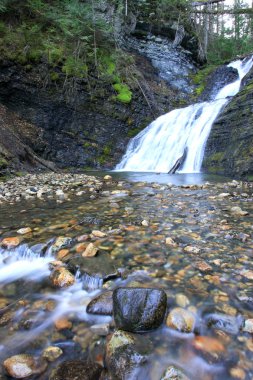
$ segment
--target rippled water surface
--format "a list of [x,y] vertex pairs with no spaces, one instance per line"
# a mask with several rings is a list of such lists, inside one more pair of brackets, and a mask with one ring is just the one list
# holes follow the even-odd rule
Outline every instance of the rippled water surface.
[[[167,186],[171,178],[154,174],[148,182],[160,182],[160,184],[134,182],[130,183],[111,184],[93,200],[88,193],[60,203],[53,199],[45,201],[30,199],[14,205],[0,205],[0,228],[1,238],[17,235],[17,229],[30,226],[32,232],[21,237],[23,242],[18,248],[9,250],[0,248],[0,361],[14,354],[25,353],[40,355],[45,347],[52,344],[61,347],[64,353],[58,362],[50,364],[48,370],[34,379],[47,379],[52,368],[65,359],[88,357],[101,363],[105,349],[105,337],[96,335],[91,328],[92,324],[109,323],[113,332],[112,318],[108,316],[93,316],[85,312],[89,301],[106,289],[112,289],[135,280],[140,286],[162,288],[167,292],[169,309],[178,306],[182,293],[190,302],[185,306],[194,313],[196,320],[194,333],[181,333],[167,327],[165,323],[157,330],[145,334],[145,338],[152,343],[152,354],[146,365],[138,370],[138,379],[160,380],[163,372],[172,363],[182,368],[191,379],[253,379],[253,343],[251,334],[243,330],[244,320],[253,318],[253,301],[252,297],[253,271],[252,257],[253,253],[252,188],[247,186],[235,188],[223,184],[200,187]],[[59,259],[57,250],[51,247],[58,236],[69,237],[67,245],[68,253],[63,261],[79,263],[81,270],[76,272],[76,283],[67,289],[54,289],[49,279],[51,262]],[[94,230],[106,231],[106,236],[101,238],[89,238],[99,249],[98,256],[83,259],[80,265],[77,238],[90,233]],[[195,336],[212,337],[223,345],[218,353],[203,340],[203,350],[195,349]],[[196,183],[203,184],[206,178],[200,175],[196,177],[172,176],[177,185]],[[120,269],[124,274],[124,278],[106,282],[102,287],[101,278]],[[135,181],[145,180],[146,175],[124,174],[125,178]],[[247,211],[247,215],[241,216],[230,210],[236,206]],[[64,318],[67,328],[61,329],[58,322]],[[121,173],[114,173],[114,179],[122,179]],[[3,370],[0,379],[8,379]],[[80,276],[85,270],[91,277]]]

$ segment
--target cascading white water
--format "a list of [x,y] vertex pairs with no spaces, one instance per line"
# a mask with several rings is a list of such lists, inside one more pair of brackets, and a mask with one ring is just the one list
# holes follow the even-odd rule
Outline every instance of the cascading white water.
[[154,172],[163,172],[168,173],[175,164],[178,159],[183,155],[187,147],[187,154],[183,166],[180,171],[184,173],[196,173],[200,172],[206,143],[211,130],[212,125],[223,107],[230,101],[228,100],[239,92],[241,81],[251,68],[253,64],[253,59],[251,58],[242,61],[238,60],[227,65],[238,70],[239,78],[235,81],[223,87],[217,94],[213,101],[194,104],[184,108],[174,110],[162,116],[157,119],[130,141],[125,155],[115,169],[119,171]]

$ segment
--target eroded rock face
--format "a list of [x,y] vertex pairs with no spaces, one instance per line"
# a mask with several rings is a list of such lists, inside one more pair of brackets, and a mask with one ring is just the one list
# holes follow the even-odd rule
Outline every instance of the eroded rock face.
[[115,322],[117,327],[126,331],[139,332],[151,330],[160,326],[163,321],[165,315],[167,304],[167,297],[164,290],[139,288],[117,288],[113,294],[113,310]]
[[206,145],[203,168],[212,173],[218,173],[233,176],[250,178],[253,174],[253,136],[252,132],[253,116],[253,70],[252,68],[243,81],[243,86],[241,90],[223,110],[213,125],[211,132]]
[[100,375],[102,371],[102,367],[96,363],[93,363],[85,361],[74,360],[72,361],[66,361],[59,365],[56,369],[50,376],[50,380],[98,380]]
[[235,68],[222,65],[212,72],[208,77],[207,83],[203,92],[201,95],[200,100],[203,101],[207,101],[214,100],[215,97],[219,91],[220,90],[226,85],[233,82],[239,78],[238,72]]

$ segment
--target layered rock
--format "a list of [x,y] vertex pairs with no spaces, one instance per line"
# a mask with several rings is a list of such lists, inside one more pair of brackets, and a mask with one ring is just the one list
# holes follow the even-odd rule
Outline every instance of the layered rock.
[[203,167],[206,170],[212,173],[217,173],[224,174],[229,176],[244,177],[252,179],[253,173],[253,132],[252,128],[253,120],[253,68],[243,81],[241,90],[224,109],[219,116],[212,127],[211,133],[207,142]]

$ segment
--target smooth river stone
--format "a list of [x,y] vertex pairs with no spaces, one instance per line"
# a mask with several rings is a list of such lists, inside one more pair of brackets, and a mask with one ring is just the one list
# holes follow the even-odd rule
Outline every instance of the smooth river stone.
[[151,330],[159,327],[162,323],[165,315],[167,304],[167,298],[166,294],[163,290],[143,288],[118,288],[113,293],[113,312],[116,326],[120,329],[133,332],[139,332]]

